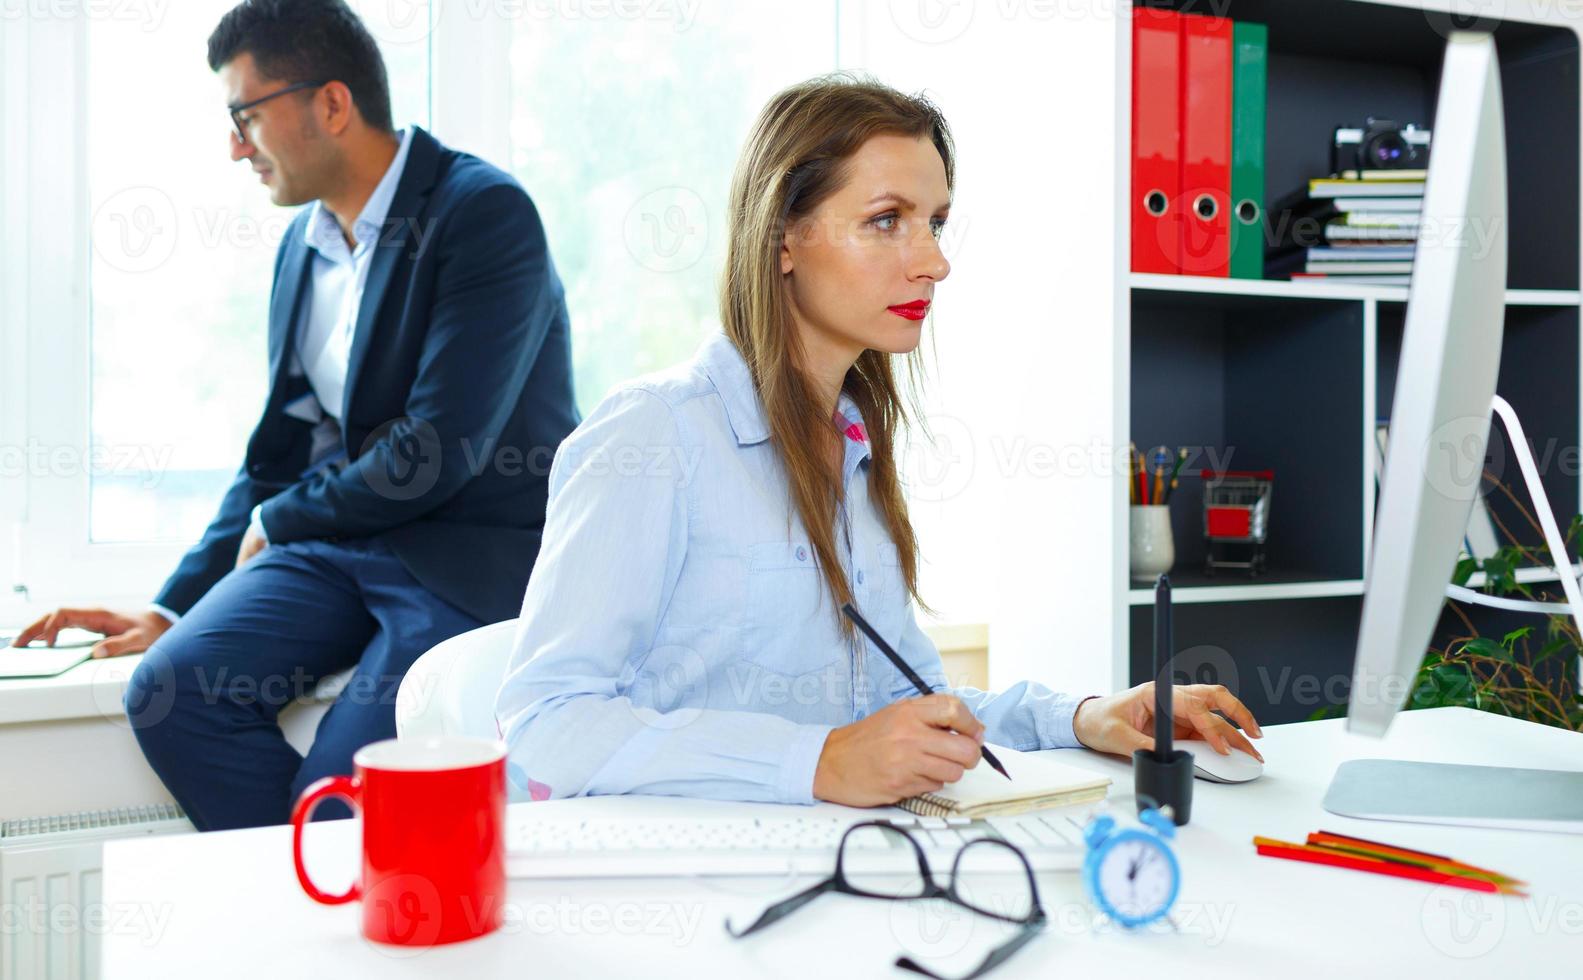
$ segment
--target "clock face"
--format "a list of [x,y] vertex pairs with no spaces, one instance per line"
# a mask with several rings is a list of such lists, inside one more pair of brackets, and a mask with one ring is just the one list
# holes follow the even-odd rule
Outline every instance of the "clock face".
[[1146,836],[1128,834],[1117,839],[1100,858],[1096,883],[1099,890],[1117,918],[1128,924],[1152,921],[1167,910],[1175,894],[1177,882],[1177,868],[1159,841]]

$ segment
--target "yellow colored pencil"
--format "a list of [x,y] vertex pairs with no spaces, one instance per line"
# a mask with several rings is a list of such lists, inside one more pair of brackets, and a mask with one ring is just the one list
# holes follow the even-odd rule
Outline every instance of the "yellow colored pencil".
[[1127,483],[1129,491],[1129,502],[1133,505],[1138,505],[1137,486],[1136,478],[1137,474],[1137,457],[1135,443],[1129,443],[1129,470]]

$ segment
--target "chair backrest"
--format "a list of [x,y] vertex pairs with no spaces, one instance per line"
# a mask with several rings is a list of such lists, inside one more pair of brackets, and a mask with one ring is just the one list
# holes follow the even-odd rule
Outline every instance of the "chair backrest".
[[484,626],[441,642],[418,658],[408,671],[399,687],[395,710],[398,739],[445,734],[461,734],[492,738],[499,737],[493,708],[513,646],[518,621],[514,619]]

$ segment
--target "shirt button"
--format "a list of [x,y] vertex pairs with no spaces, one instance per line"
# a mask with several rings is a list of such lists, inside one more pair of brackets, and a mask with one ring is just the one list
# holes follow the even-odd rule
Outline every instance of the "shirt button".
[[807,552],[805,548],[801,546],[799,546],[796,551],[796,557],[798,561],[805,561],[807,557]]
[[859,570],[856,577],[858,584],[863,584],[865,579],[863,571]]

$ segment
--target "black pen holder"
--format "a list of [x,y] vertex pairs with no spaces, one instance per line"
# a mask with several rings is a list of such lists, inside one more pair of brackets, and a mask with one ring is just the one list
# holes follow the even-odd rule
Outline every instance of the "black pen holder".
[[1140,814],[1145,808],[1171,806],[1174,823],[1179,826],[1186,825],[1190,820],[1194,775],[1193,755],[1190,751],[1178,749],[1173,751],[1167,759],[1163,759],[1150,749],[1137,749],[1133,754],[1135,793]]

